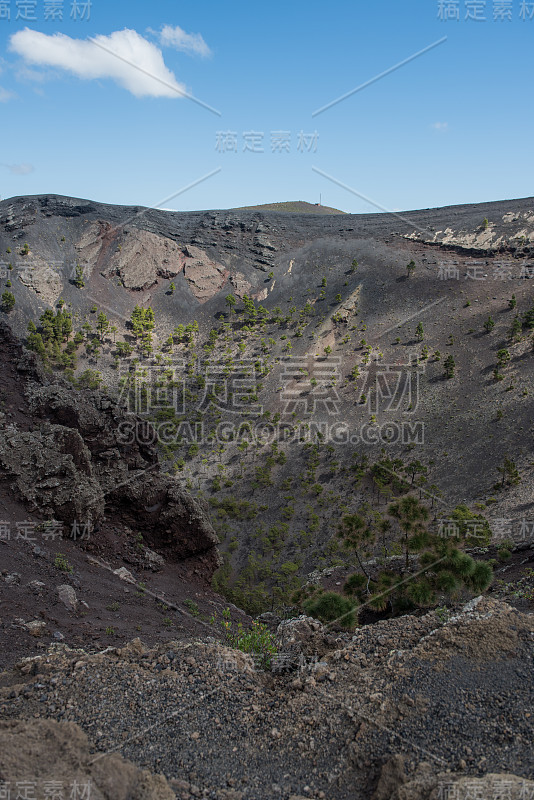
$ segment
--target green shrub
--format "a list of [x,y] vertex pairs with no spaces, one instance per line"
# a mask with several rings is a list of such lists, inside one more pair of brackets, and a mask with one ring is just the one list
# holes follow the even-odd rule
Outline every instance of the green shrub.
[[54,562],[54,566],[60,570],[69,573],[73,573],[73,567],[69,563],[66,557],[62,553],[57,553]]
[[493,571],[492,566],[489,562],[477,561],[473,572],[465,582],[468,587],[475,593],[481,593],[486,591],[489,587],[493,578]]
[[255,656],[255,663],[263,669],[270,669],[273,658],[277,652],[274,636],[266,626],[254,620],[250,629],[245,630],[240,622],[236,631],[232,631],[232,624],[229,609],[225,609],[222,616],[226,618],[223,623],[226,633],[226,641],[229,646]]
[[350,629],[354,627],[356,621],[355,606],[351,600],[335,592],[326,592],[316,597],[309,600],[304,603],[304,608],[307,614],[323,622],[328,623],[336,622],[342,627]]
[[193,616],[198,616],[199,612],[199,609],[197,603],[190,599],[185,599],[184,604],[191,612]]

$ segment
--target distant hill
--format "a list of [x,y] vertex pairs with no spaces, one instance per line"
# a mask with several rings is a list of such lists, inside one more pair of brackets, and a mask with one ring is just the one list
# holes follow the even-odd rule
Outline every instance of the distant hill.
[[290,213],[325,215],[335,215],[347,213],[337,209],[317,204],[313,204],[303,201],[288,201],[283,202],[241,207],[231,210],[245,210],[270,211]]

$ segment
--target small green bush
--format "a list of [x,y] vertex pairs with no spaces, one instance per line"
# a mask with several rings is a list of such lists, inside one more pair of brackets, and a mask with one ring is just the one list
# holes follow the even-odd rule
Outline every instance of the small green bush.
[[274,636],[268,628],[254,619],[250,629],[245,630],[240,622],[235,633],[232,629],[229,609],[225,609],[223,613],[224,620],[223,623],[226,633],[226,641],[229,646],[255,656],[255,663],[263,669],[270,669],[273,659],[277,652]]
[[73,567],[69,563],[66,557],[62,553],[57,553],[54,562],[54,566],[60,570],[69,573],[73,573]]
[[304,603],[304,607],[307,614],[323,622],[328,623],[336,622],[342,627],[350,629],[354,627],[356,621],[355,606],[351,600],[335,592],[326,592],[316,597],[309,600]]
[[198,605],[194,601],[190,599],[185,599],[184,604],[190,611],[194,616],[198,616],[199,612],[199,610]]

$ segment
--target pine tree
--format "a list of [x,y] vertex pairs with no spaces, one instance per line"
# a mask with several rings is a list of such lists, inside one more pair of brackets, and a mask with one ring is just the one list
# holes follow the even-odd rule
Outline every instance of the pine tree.
[[427,535],[426,528],[424,524],[428,518],[429,514],[427,507],[423,504],[413,495],[407,495],[389,506],[388,510],[389,514],[397,520],[403,533],[403,547],[405,551],[405,555],[406,569],[409,565],[409,552],[420,550],[427,542]]
[[520,320],[517,314],[511,326],[510,334],[510,338],[515,342],[519,342],[521,338],[522,329],[522,325]]
[[1,298],[4,312],[8,313],[12,310],[15,305],[15,297],[12,293],[8,291],[4,291]]
[[356,621],[355,614],[355,609],[353,601],[335,592],[326,592],[311,598],[304,602],[304,607],[307,614],[327,623],[331,623],[335,622],[341,626],[349,629],[353,627]]
[[44,360],[46,356],[46,349],[41,334],[35,331],[29,332],[26,342],[28,348],[36,353]]
[[103,341],[106,333],[108,330],[110,325],[109,321],[104,312],[100,312],[98,315],[96,328],[100,336],[101,341]]
[[249,322],[254,321],[257,315],[257,310],[254,303],[254,300],[246,295],[244,295],[242,299],[245,308],[245,312]]
[[137,305],[136,305],[131,315],[131,323],[134,335],[138,338],[152,331],[155,326],[155,317],[153,309],[150,307],[144,309]]
[[505,456],[502,466],[498,468],[498,470],[502,476],[501,486],[508,485],[508,486],[517,485],[521,479],[515,463],[507,456]]
[[510,352],[505,348],[501,348],[497,353],[497,359],[500,366],[503,367],[510,361],[511,357]]
[[493,319],[490,315],[484,324],[484,327],[487,333],[490,333],[493,329],[495,327],[495,323]]
[[422,464],[420,460],[414,460],[407,465],[404,470],[407,474],[411,475],[411,483],[413,484],[417,475],[423,476],[428,474],[428,467]]
[[143,309],[138,305],[136,305],[132,312],[131,317],[131,323],[133,332],[136,338],[137,338],[142,334],[143,330]]
[[446,379],[450,379],[454,377],[456,364],[453,355],[449,354],[444,362],[444,373]]
[[128,342],[118,342],[116,346],[117,352],[120,357],[125,357],[129,356],[132,352],[132,345]]
[[154,330],[155,326],[155,315],[153,309],[150,307],[144,310],[143,326],[145,331],[150,331]]
[[361,551],[364,545],[371,546],[376,539],[376,534],[371,527],[367,525],[363,517],[359,514],[352,515],[345,515],[342,519],[337,533],[338,537],[343,540],[343,544],[345,548],[354,552],[358,561],[360,568],[367,578],[370,577],[363,564]]
[[85,286],[84,275],[83,267],[77,263],[75,271],[75,275],[73,283],[78,288],[82,288]]

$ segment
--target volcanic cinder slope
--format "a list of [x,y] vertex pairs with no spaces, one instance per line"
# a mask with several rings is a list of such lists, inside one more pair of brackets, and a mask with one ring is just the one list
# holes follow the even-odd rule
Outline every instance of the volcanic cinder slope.
[[[0,530],[0,715],[0,787],[4,781],[92,780],[96,797],[140,800],[203,797],[225,800],[301,799],[436,800],[439,796],[532,798],[532,587],[507,591],[515,607],[495,598],[447,599],[449,606],[366,625],[354,633],[307,618],[285,620],[292,581],[328,582],[339,592],[346,564],[333,546],[340,513],[364,507],[383,511],[395,485],[374,483],[362,464],[386,456],[424,464],[429,483],[413,484],[439,517],[461,502],[484,512],[497,545],[506,522],[514,554],[495,573],[505,582],[527,580],[534,536],[532,433],[533,352],[529,313],[534,302],[534,199],[386,215],[312,215],[236,210],[181,214],[49,196],[11,199],[0,204],[0,250],[4,255],[4,281],[15,302],[0,327],[0,499],[5,517]],[[255,611],[277,604],[277,614],[266,614],[279,654],[292,656],[281,671],[260,669],[250,656],[227,647],[225,623],[251,620],[208,585],[216,569],[217,587]],[[71,377],[24,348],[28,323],[61,308],[70,311],[74,332],[85,330]],[[182,417],[205,425],[200,441],[165,441],[162,425],[177,425],[176,410],[161,402],[139,419],[121,391],[121,380],[133,375],[149,393],[183,380],[187,403]],[[229,409],[212,385],[210,409],[203,383],[214,369],[219,381],[242,380],[241,361],[255,364],[257,383],[244,403]],[[272,441],[218,440],[210,431],[221,421],[255,430],[277,419],[291,438]],[[144,353],[130,323],[134,307],[154,309],[152,348]],[[395,371],[410,378],[412,391],[392,400],[384,381]],[[519,480],[498,488],[504,457],[515,463]],[[87,536],[54,539],[53,534],[77,521],[87,526]],[[306,425],[326,425],[326,440],[306,441]],[[414,426],[424,434],[413,441],[384,434]],[[96,313],[104,312],[115,331],[96,331]],[[328,362],[335,365],[335,377],[310,380]],[[117,359],[117,341],[132,345],[132,354]],[[350,431],[344,442],[328,435],[337,425]],[[446,356],[455,358],[453,377],[443,376]],[[175,328],[196,321],[187,338]],[[122,436],[132,421],[139,437]],[[501,349],[510,359],[497,368]],[[406,470],[398,479],[413,486]],[[496,552],[477,548],[486,559]]]
[[[432,466],[428,482],[439,487],[448,505],[488,500],[505,456],[512,458],[525,475],[520,487],[498,498],[489,514],[497,519],[534,519],[532,499],[532,439],[533,355],[528,335],[510,345],[510,330],[516,314],[521,318],[533,304],[534,240],[534,198],[393,214],[323,216],[252,211],[163,212],[139,207],[118,207],[54,196],[9,199],[0,204],[0,243],[16,302],[8,322],[23,337],[28,323],[62,299],[73,315],[75,329],[95,319],[94,309],[105,312],[117,331],[113,338],[132,340],[129,321],[134,305],[151,306],[156,316],[155,343],[158,350],[179,323],[199,322],[195,356],[220,318],[233,322],[224,297],[251,297],[270,312],[261,334],[246,336],[240,350],[232,340],[233,358],[271,359],[275,367],[262,376],[259,404],[290,423],[295,419],[285,401],[283,366],[289,355],[316,363],[326,349],[338,363],[333,406],[316,404],[313,420],[329,425],[340,423],[350,430],[349,442],[335,447],[343,465],[358,450],[375,457],[385,445],[388,453],[410,457],[410,424],[421,432],[413,456]],[[380,403],[374,399],[381,389],[377,372],[404,370],[416,354],[418,361],[418,389],[410,404]],[[277,467],[276,492],[263,487],[263,501],[269,505],[267,523],[279,521],[282,505],[279,484],[286,478],[305,469],[301,448],[291,447],[287,466]],[[203,442],[191,465],[192,488],[206,490],[217,466],[213,448]],[[118,384],[117,370],[109,370],[114,345],[109,334],[98,365],[81,351],[78,370],[98,366],[108,387]],[[309,379],[302,390],[293,383],[297,419],[305,419],[309,404]],[[500,382],[493,379],[499,350],[508,348],[511,356]],[[325,484],[337,497],[344,482],[329,481],[330,467],[326,462],[319,467]],[[229,445],[223,460],[235,478],[239,452]],[[453,379],[444,380],[443,361],[451,354],[457,364]],[[81,290],[73,283],[76,265],[83,268],[85,285]],[[316,539],[324,550],[330,523],[327,519]],[[378,434],[364,437],[373,412],[379,427]],[[224,348],[220,336],[213,356],[222,361]],[[299,326],[299,312],[309,303],[312,310]],[[491,314],[496,326],[488,335],[483,326]],[[171,355],[188,358],[185,349],[179,344]],[[239,549],[231,561],[242,564],[246,554]],[[414,331],[421,322],[425,338],[419,342]],[[413,258],[416,270],[408,277],[406,266]],[[277,322],[269,321],[274,310],[281,309]],[[314,568],[313,559],[305,557],[305,568]],[[356,365],[361,378],[349,379]],[[420,357],[424,346],[429,358]]]

